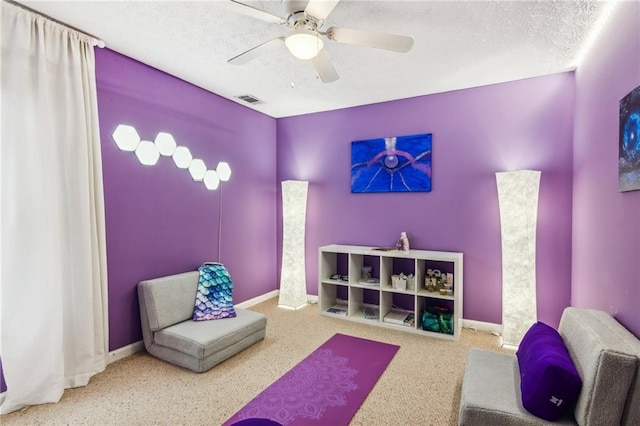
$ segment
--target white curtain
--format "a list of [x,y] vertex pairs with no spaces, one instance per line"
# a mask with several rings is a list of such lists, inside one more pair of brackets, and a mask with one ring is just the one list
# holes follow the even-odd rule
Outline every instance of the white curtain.
[[7,389],[0,410],[4,414],[25,406],[59,401],[65,388],[85,385],[93,375],[104,370],[108,354],[107,287],[103,194],[95,76],[94,39],[3,1],[1,5],[2,25],[0,192],[1,215],[0,238],[0,352]]

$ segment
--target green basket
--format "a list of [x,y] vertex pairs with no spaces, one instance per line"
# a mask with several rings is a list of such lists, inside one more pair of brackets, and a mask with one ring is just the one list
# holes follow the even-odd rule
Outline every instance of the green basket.
[[436,332],[446,334],[453,334],[453,317],[450,309],[444,307],[434,306],[428,306],[422,316],[422,328],[426,331]]

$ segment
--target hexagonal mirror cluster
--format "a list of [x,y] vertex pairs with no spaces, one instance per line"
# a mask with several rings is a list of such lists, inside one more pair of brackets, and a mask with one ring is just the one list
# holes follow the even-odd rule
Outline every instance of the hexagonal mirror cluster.
[[203,160],[193,157],[189,149],[183,146],[178,146],[173,136],[166,132],[159,132],[153,142],[142,140],[134,127],[129,125],[119,124],[112,136],[120,150],[134,152],[140,163],[144,165],[155,165],[159,160],[160,156],[170,156],[179,169],[188,169],[193,181],[202,181],[208,190],[215,190],[219,187],[221,182],[227,182],[231,176],[231,169],[228,163],[219,161],[216,170],[208,170]]

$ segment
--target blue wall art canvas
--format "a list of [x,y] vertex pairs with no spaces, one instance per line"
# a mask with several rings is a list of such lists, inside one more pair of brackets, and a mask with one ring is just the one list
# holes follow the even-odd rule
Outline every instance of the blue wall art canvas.
[[371,139],[352,142],[351,157],[351,193],[409,192],[431,192],[432,178],[432,134],[419,134],[415,135]]
[[620,101],[619,156],[618,162],[619,180],[619,190],[622,191],[640,190],[640,86],[638,86]]

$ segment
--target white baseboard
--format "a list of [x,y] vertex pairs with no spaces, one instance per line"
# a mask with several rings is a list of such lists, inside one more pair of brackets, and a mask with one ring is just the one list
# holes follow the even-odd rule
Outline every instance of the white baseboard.
[[462,321],[462,327],[478,331],[488,332],[497,335],[501,335],[503,328],[501,324],[490,323],[486,322],[464,319]]
[[519,346],[515,345],[511,345],[503,343],[501,337],[501,346],[504,350],[505,349],[515,352],[518,350]]
[[[234,306],[240,308],[245,309],[257,304],[278,296],[279,296],[279,290],[273,290],[273,291],[266,293],[262,295],[238,304]],[[318,304],[318,296],[316,295],[307,294],[307,298],[308,304]]]
[[279,295],[279,290],[275,290],[248,300],[240,303],[234,306],[241,309],[245,309],[252,306],[270,299]]
[[282,305],[278,305],[279,308],[294,310],[297,310],[302,309],[310,305],[317,305],[318,301],[318,296],[316,295],[307,294],[306,296],[307,302],[295,308],[293,308],[286,306]]
[[[247,308],[275,297],[279,297],[279,290],[274,290],[265,294],[235,305],[237,307],[243,309]],[[318,296],[316,295],[307,294],[307,300],[309,304],[317,304],[318,300]]]
[[125,358],[137,352],[144,350],[144,345],[143,341],[138,341],[113,351],[109,352],[108,357],[107,364],[110,364]]

